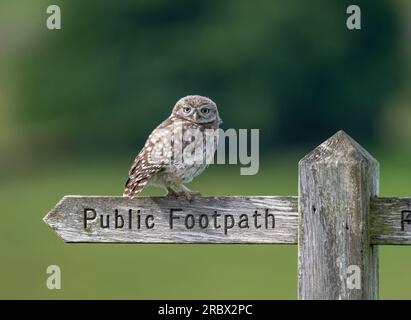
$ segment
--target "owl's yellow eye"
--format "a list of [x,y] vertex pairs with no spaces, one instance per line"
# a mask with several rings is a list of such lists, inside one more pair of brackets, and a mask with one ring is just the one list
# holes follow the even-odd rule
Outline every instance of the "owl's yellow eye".
[[183,110],[184,113],[189,113],[191,110],[191,108],[189,107],[184,107]]
[[203,114],[208,114],[210,111],[210,109],[208,108],[202,108],[201,111]]

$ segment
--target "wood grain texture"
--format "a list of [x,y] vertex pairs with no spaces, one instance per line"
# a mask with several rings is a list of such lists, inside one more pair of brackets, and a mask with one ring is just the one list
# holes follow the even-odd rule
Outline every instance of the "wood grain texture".
[[411,244],[411,197],[394,197],[392,198],[376,198],[371,201],[371,207],[372,217],[370,225],[371,231],[371,242],[374,244],[379,244],[400,245]]
[[[91,208],[97,203],[98,213],[112,213],[116,208],[126,210],[130,208],[136,210],[144,208],[144,213],[157,213],[159,209],[159,203],[163,207],[164,211],[161,215],[168,220],[168,213],[167,208],[174,208],[186,206],[186,200],[163,198],[139,198],[130,205],[126,202],[132,201],[121,197],[99,196],[66,196],[43,220],[68,242],[114,242],[111,233],[97,228],[94,233],[86,232],[86,238],[80,234],[85,230],[79,230],[80,221],[84,208]],[[298,222],[297,211],[297,197],[277,197],[273,196],[258,197],[234,196],[232,197],[209,197],[205,202],[199,197],[192,205],[195,209],[186,210],[185,213],[194,213],[198,215],[202,212],[210,212],[211,206],[221,212],[221,207],[230,202],[235,202],[239,208],[234,214],[237,219],[243,210],[240,206],[262,208],[266,205],[276,217],[276,237],[266,239],[266,232],[253,233],[253,237],[244,243],[278,243],[297,244],[297,226]],[[411,197],[388,197],[380,198],[376,197],[371,200],[370,225],[371,244],[380,245],[404,245],[411,244],[411,220],[411,216],[404,214],[411,210]],[[152,234],[146,239],[135,238],[135,234],[124,235],[125,232],[135,233],[135,231],[119,230],[117,235],[121,242],[146,242],[148,238],[154,242],[174,242],[169,239],[169,229],[167,225],[163,232]],[[232,213],[233,208],[224,208],[224,212]],[[212,243],[227,239],[222,238],[213,239]],[[155,204],[155,210],[151,212],[151,204]],[[210,205],[214,198],[218,200],[215,204]],[[179,235],[172,235],[176,239]],[[263,236],[263,240],[256,237]],[[200,207],[206,203],[205,208]],[[107,235],[110,239],[104,239]],[[249,232],[239,230],[238,232]],[[103,231],[104,235],[98,233]],[[158,236],[158,239],[151,239]],[[192,232],[197,232],[195,228]],[[165,235],[166,239],[161,239]]]
[[[65,242],[94,242],[117,243],[268,243],[295,244],[297,240],[298,202],[296,197],[233,196],[225,197],[198,197],[191,201],[179,198],[163,197],[143,197],[132,199],[121,197],[84,196],[65,196],[56,207],[47,214],[44,220]],[[224,232],[224,217],[231,214],[236,224],[240,219],[242,215],[247,215],[250,221],[249,228],[240,229],[237,224]],[[96,219],[88,221],[85,229],[84,209],[95,209]],[[191,229],[187,229],[184,223],[184,218],[191,213],[196,220],[196,225]],[[124,217],[124,227],[115,229],[115,210]],[[264,218],[265,210],[275,216],[275,226],[272,230],[272,220],[268,219],[269,228],[265,228],[265,222]],[[210,222],[209,227],[202,229],[198,222],[202,214],[208,215]],[[172,208],[180,208],[184,211],[172,213],[180,219],[173,220],[173,229],[170,229],[170,212]],[[145,218],[150,214],[154,215],[154,227],[150,229],[145,228]],[[219,221],[221,228],[216,228],[210,216],[216,211],[220,214]],[[256,212],[263,215],[259,218],[261,227],[256,229],[252,215]],[[129,229],[127,213],[132,209],[132,228]],[[137,230],[137,210],[140,210],[141,228]],[[106,214],[110,214],[108,220],[110,228],[101,228],[101,220],[106,224],[107,218]],[[94,213],[88,210],[87,217],[92,218]],[[227,222],[231,224],[231,217]],[[103,219],[99,219],[102,214]]]
[[[377,161],[355,141],[341,130],[299,162],[299,241],[298,245],[299,253],[299,299],[376,299],[378,295],[378,255],[377,246],[370,245],[369,211],[370,205],[370,197],[378,195],[379,175],[379,166]],[[361,272],[360,289],[350,289],[347,282],[349,266],[358,266]]]

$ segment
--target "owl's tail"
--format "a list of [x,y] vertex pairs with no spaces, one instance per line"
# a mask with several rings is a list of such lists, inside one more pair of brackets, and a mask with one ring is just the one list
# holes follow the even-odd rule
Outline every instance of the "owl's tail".
[[146,185],[148,181],[148,179],[146,179],[136,180],[130,177],[126,180],[125,188],[123,193],[123,197],[126,197],[133,198],[139,195],[139,194],[143,189]]

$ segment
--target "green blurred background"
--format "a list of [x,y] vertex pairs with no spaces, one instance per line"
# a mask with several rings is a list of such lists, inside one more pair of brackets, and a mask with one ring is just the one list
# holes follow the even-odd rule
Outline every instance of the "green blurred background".
[[[352,2],[319,0],[307,1],[256,1],[238,0],[216,1],[147,1],[124,0],[90,1],[0,0],[0,203],[2,209],[0,223],[0,298],[41,298],[206,299],[296,299],[297,246],[259,245],[106,245],[64,244],[42,221],[43,216],[66,194],[102,195],[120,195],[130,164],[153,128],[166,117],[177,99],[188,94],[207,95],[217,102],[226,128],[260,128],[261,158],[259,174],[252,176],[239,176],[239,167],[229,165],[211,167],[190,185],[206,195],[244,194],[253,195],[297,195],[297,161],[339,129],[345,129],[381,162],[381,196],[411,195],[411,89],[411,2],[404,0],[355,1],[362,9],[362,31],[349,31],[346,27],[346,8]],[[411,247],[384,246],[380,250],[380,298],[411,299]],[[51,31],[46,28],[46,7],[57,3],[62,9],[62,30]],[[62,290],[47,290],[46,285],[46,267],[53,263],[62,268]],[[147,189],[145,195],[161,195],[157,189]]]

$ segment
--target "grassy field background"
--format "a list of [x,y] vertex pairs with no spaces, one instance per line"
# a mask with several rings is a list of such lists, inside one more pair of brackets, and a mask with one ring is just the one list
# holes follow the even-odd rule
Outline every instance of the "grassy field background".
[[[17,171],[3,172],[0,187],[2,214],[0,226],[0,299],[7,299],[62,299],[223,299],[296,299],[297,246],[280,245],[137,245],[65,244],[43,223],[42,218],[64,194],[99,195],[121,195],[124,177],[129,165],[129,158],[105,160],[77,158],[62,160],[55,165],[32,167],[28,163]],[[213,166],[190,185],[193,189],[200,190],[206,195],[244,194],[253,195],[297,195],[297,162],[307,151],[274,154],[261,160],[260,171],[256,176],[239,176],[239,166]],[[387,299],[411,299],[411,279],[409,272],[411,265],[411,246],[385,246],[380,248],[380,297]],[[411,176],[409,168],[410,154],[398,153],[394,155],[378,153],[374,154],[381,162],[381,195],[409,195]],[[46,267],[52,264],[60,265],[62,273],[62,290],[48,290],[46,286]],[[159,190],[149,189],[144,194],[157,195]]]
[[[55,0],[62,13],[62,30],[50,30],[46,27],[48,0],[0,1],[0,248],[0,299],[110,299],[295,299],[297,295],[297,246],[272,245],[107,245],[65,244],[42,221],[43,217],[65,195],[120,195],[132,160],[153,128],[168,116],[177,99],[190,93],[209,96],[218,103],[224,129],[255,128],[260,130],[260,170],[256,176],[240,176],[239,167],[227,165],[211,167],[190,185],[206,195],[297,195],[297,162],[308,152],[339,129],[343,129],[373,154],[381,163],[381,196],[411,196],[411,59],[411,0],[360,0],[363,26],[361,30],[348,30],[346,25],[348,1],[317,0],[308,2],[262,0],[256,4],[247,0],[167,1],[162,0],[142,1]],[[383,246],[380,251],[380,297],[388,299],[411,299],[411,246]],[[46,288],[46,268],[53,264],[60,265],[62,273],[62,289],[51,291]],[[158,190],[150,189],[144,195],[159,195]]]

